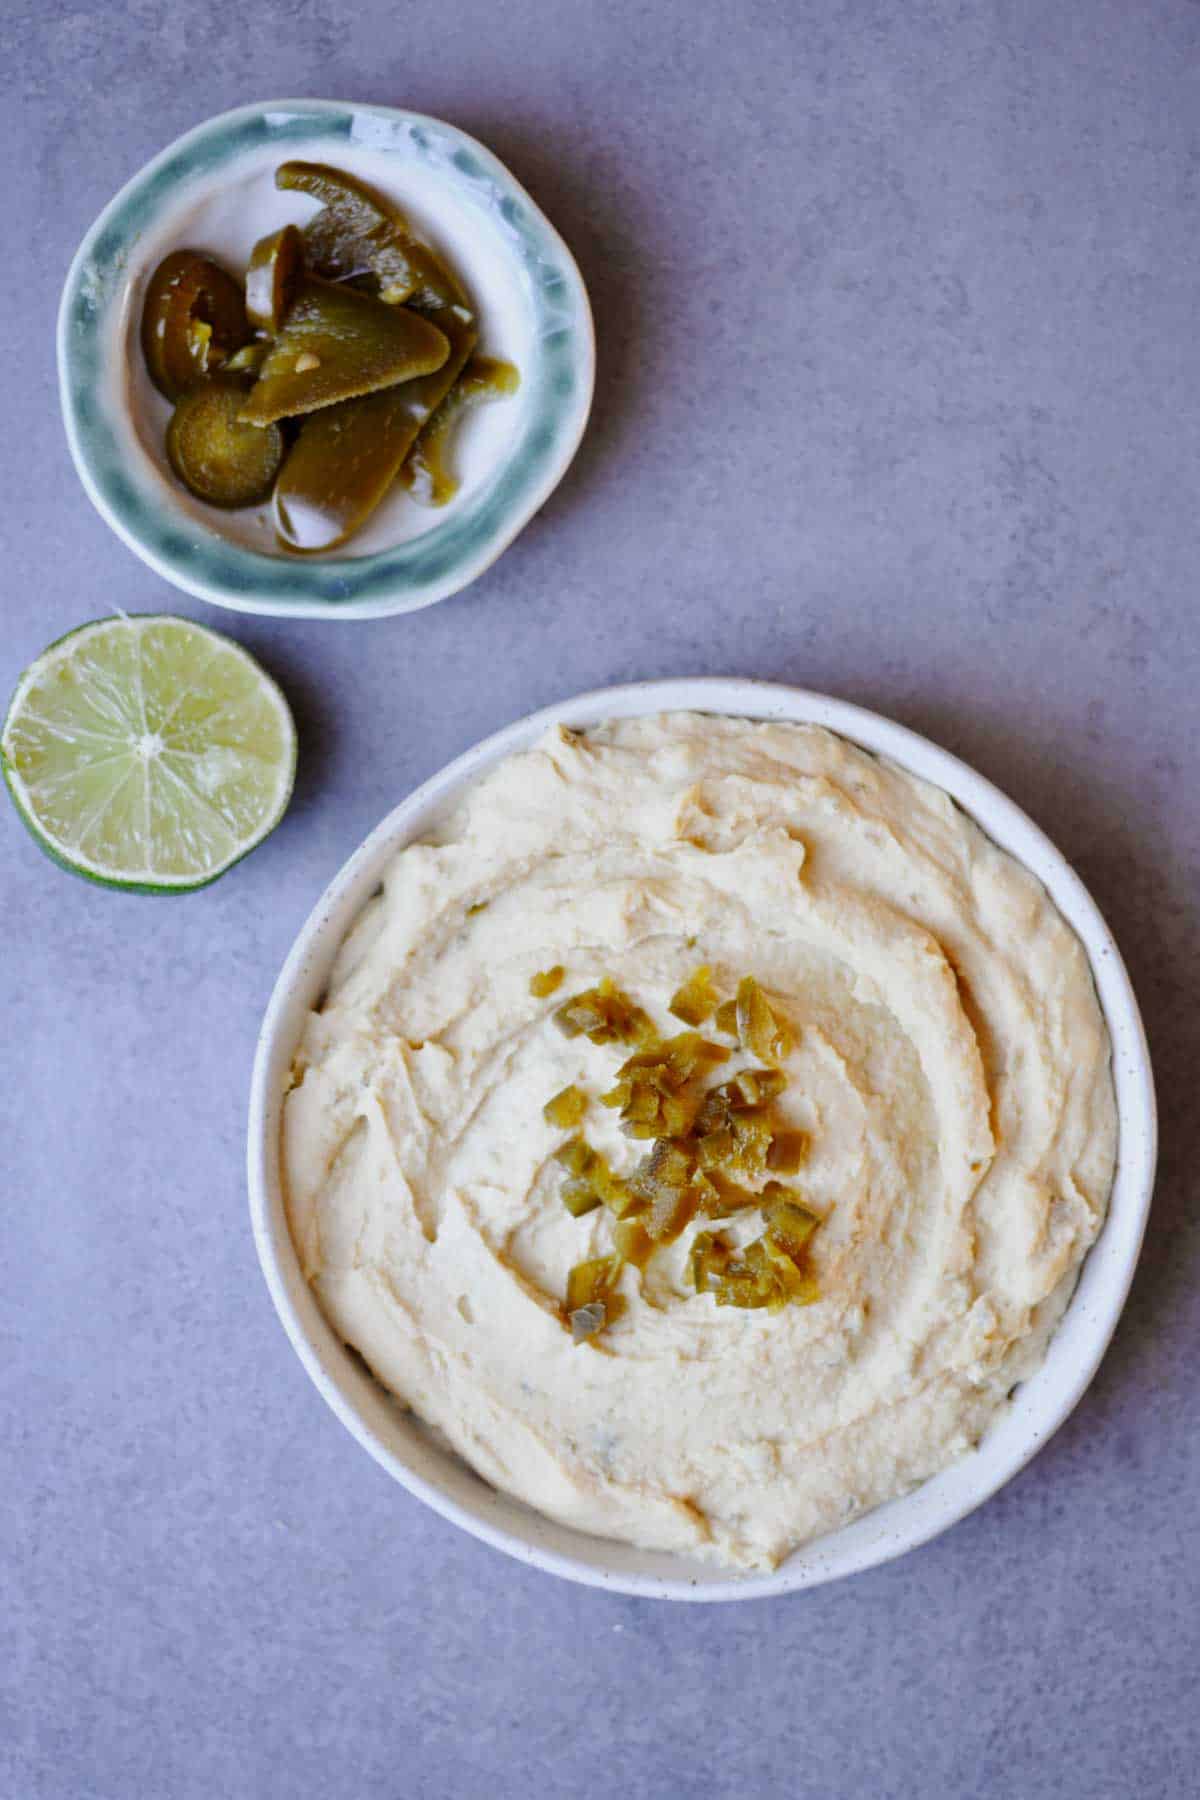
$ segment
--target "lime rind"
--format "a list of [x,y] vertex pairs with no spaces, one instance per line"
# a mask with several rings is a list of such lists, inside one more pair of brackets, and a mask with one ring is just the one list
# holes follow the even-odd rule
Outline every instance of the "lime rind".
[[145,894],[188,892],[209,885],[263,841],[281,820],[291,796],[296,764],[296,733],[284,695],[248,653],[219,632],[169,615],[122,615],[82,626],[52,643],[21,677],[0,733],[0,767],[19,815],[41,849],[59,866],[98,885]]

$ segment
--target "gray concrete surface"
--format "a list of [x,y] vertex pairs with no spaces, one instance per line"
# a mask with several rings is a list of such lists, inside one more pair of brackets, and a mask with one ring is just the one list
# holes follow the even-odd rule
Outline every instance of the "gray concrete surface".
[[[539,1795],[1008,1797],[1113,1800],[1197,1793],[1200,1420],[1197,1299],[1200,415],[1200,7],[1177,0],[806,0],[748,4],[265,0],[234,13],[140,1],[5,0],[0,10],[0,143],[7,173],[1,283],[0,686],[59,632],[113,607],[172,608],[232,629],[285,684],[303,732],[296,804],[272,842],[210,892],[176,903],[108,895],[55,872],[1,808],[0,1789],[6,1800],[235,1797],[448,1800]],[[679,1610],[585,1592],[526,1571],[460,1535],[393,1486],[354,1445],[311,1389],[271,1312],[247,1231],[241,1147],[256,1023],[291,937],[329,874],[396,798],[482,734],[567,691],[637,676],[732,671],[801,682],[889,711],[972,761],[1028,808],[1076,862],[1118,932],[1148,1018],[1164,1111],[1161,1183],[1133,1300],[1096,1384],[1064,1431],[1000,1497],[925,1551],[836,1588],[745,1608]],[[601,355],[594,422],[572,474],[518,543],[471,591],[418,617],[366,626],[241,621],[176,596],[127,553],[89,508],[67,459],[51,362],[53,308],[73,245],[116,187],[167,140],[211,113],[265,94],[322,94],[413,105],[460,122],[510,162],[575,248],[594,297]]]

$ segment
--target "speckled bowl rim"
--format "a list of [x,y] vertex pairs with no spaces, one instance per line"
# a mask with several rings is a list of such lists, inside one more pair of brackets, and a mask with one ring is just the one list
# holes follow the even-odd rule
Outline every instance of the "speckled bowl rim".
[[[133,177],[100,214],[77,251],[65,283],[58,319],[57,347],[61,405],[71,454],[88,495],[109,525],[137,555],[174,585],[207,601],[243,612],[342,619],[386,616],[425,607],[464,588],[496,559],[550,495],[570,465],[586,425],[594,386],[596,344],[584,279],[566,245],[524,189],[490,150],[445,121],[396,108],[307,99],[261,102],[214,117],[176,140]],[[389,126],[416,156],[452,172],[471,202],[501,217],[534,315],[535,367],[522,369],[525,392],[521,434],[496,472],[445,519],[414,539],[371,555],[313,560],[272,556],[232,543],[171,504],[148,469],[130,468],[101,379],[109,315],[120,302],[131,248],[143,232],[172,210],[181,182],[219,169],[249,149],[274,141],[285,156],[293,142],[329,139],[331,160],[363,117],[377,122],[370,147],[387,152],[378,129]]]
[[[248,1140],[250,1210],[260,1262],[276,1309],[306,1370],[334,1412],[377,1461],[413,1494],[479,1539],[532,1566],[573,1580],[628,1594],[675,1600],[726,1601],[779,1595],[868,1569],[926,1542],[974,1510],[1017,1473],[1066,1419],[1091,1381],[1118,1321],[1135,1268],[1151,1201],[1157,1145],[1156,1107],[1149,1053],[1134,993],[1116,945],[1094,901],[1060,852],[1017,806],[970,767],[909,729],[863,708],[808,691],[738,678],[655,681],[590,692],[538,711],[484,740],[426,782],[390,813],[337,874],[305,923],[280,974],[264,1018],[252,1078]],[[380,1436],[382,1389],[351,1365],[350,1355],[320,1314],[303,1280],[285,1219],[278,1154],[281,1105],[291,1057],[306,1012],[322,992],[337,946],[394,852],[422,835],[441,811],[506,755],[529,746],[554,722],[583,729],[598,722],[679,710],[820,725],[944,788],[990,837],[1036,873],[1085,946],[1112,1039],[1119,1128],[1118,1162],[1108,1216],[1042,1366],[1022,1387],[975,1451],[921,1486],[802,1548],[771,1574],[736,1576],[684,1558],[606,1542],[550,1521],[471,1475],[463,1499],[463,1465],[445,1453],[402,1456]],[[436,1468],[433,1477],[411,1466],[417,1460]]]

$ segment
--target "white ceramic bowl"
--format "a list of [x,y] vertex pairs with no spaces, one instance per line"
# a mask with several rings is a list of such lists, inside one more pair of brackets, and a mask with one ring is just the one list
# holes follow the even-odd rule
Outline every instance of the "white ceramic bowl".
[[[448,123],[397,109],[315,100],[261,102],[211,119],[169,146],[123,188],[89,230],[69,270],[59,314],[58,353],[61,401],[70,449],[85,488],[104,518],[134,551],[168,580],[208,601],[244,611],[319,617],[367,617],[412,610],[456,592],[488,567],[547,498],[570,464],[588,418],[594,382],[595,341],[584,282],[568,249],[530,197],[490,151]],[[274,169],[291,158],[324,162],[351,173],[398,203],[462,276],[479,311],[481,351],[513,360],[522,375],[517,394],[465,417],[453,440],[461,490],[445,508],[430,512],[397,487],[344,549],[320,556],[293,556],[277,548],[269,506],[224,512],[194,500],[171,473],[164,450],[170,407],[149,382],[140,347],[140,317],[148,278],[167,251],[188,246],[213,255],[232,271],[243,271],[256,240],[287,222],[302,223],[318,209],[311,197],[275,189]]]
[[[538,1568],[615,1591],[671,1599],[730,1600],[785,1593],[872,1567],[930,1539],[974,1509],[1024,1466],[1072,1411],[1093,1376],[1117,1322],[1136,1264],[1151,1197],[1156,1151],[1156,1110],[1149,1055],[1135,998],[1119,953],[1095,903],[1059,852],[1016,806],[969,767],[916,734],[878,715],[818,694],[743,679],[659,681],[592,692],[533,714],[475,746],[400,804],[346,863],[311,914],[283,968],[264,1019],[253,1075],[247,1152],[251,1210],[258,1253],[275,1306],[300,1358],[326,1401],[363,1446],[408,1490],[479,1538]],[[301,1274],[287,1226],[279,1169],[280,1111],[292,1057],[306,1014],[322,997],[335,952],[396,850],[426,834],[442,810],[503,757],[532,745],[551,722],[582,728],[609,719],[684,710],[821,725],[943,787],[992,839],[1036,873],[1088,952],[1111,1037],[1119,1123],[1119,1156],[1108,1217],[1042,1367],[1026,1382],[974,1452],[914,1491],[797,1550],[775,1572],[741,1577],[674,1555],[608,1542],[557,1524],[488,1486],[458,1458],[444,1450],[373,1379],[327,1324]]]

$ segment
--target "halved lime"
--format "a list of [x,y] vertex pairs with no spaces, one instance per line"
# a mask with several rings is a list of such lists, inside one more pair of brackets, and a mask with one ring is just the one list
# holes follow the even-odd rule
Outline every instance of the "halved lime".
[[296,731],[286,701],[275,683],[243,648],[213,630],[170,616],[119,616],[83,626],[54,643],[26,671],[18,684],[0,738],[0,765],[19,813],[38,843],[58,864],[96,883],[147,893],[191,891],[212,881],[262,841],[282,818],[292,790],[296,755]]

